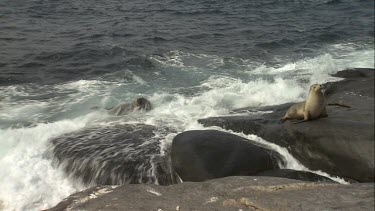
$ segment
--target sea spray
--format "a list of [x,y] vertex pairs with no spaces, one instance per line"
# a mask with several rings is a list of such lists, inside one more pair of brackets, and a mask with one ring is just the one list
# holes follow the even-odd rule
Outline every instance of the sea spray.
[[67,195],[80,190],[80,188],[75,186],[68,181],[66,177],[61,171],[57,171],[51,164],[51,160],[45,157],[45,144],[50,138],[58,136],[65,133],[79,129],[85,126],[90,117],[80,118],[76,120],[64,120],[52,123],[43,124],[43,123],[31,128],[21,128],[0,130],[0,140],[5,140],[13,146],[4,152],[0,160],[0,167],[2,170],[0,173],[0,198],[4,203],[5,210],[11,209],[24,210],[34,209],[36,207],[47,208],[56,203]]

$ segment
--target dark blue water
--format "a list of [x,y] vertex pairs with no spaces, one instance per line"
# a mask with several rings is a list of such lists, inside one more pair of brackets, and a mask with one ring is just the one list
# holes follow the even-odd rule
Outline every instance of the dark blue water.
[[138,72],[146,72],[158,68],[148,58],[153,55],[162,55],[174,50],[197,54],[205,54],[248,59],[252,61],[267,64],[274,64],[280,61],[292,61],[319,54],[316,50],[328,44],[352,42],[372,46],[374,42],[374,1],[331,0],[287,1],[272,0],[242,1],[237,0],[215,1],[201,0],[193,1],[171,0],[148,1],[144,0],[130,1],[110,0],[106,1],[86,0],[79,1],[63,0],[1,0],[0,8],[0,86],[31,82],[41,84],[50,84],[74,80],[91,78],[100,75],[126,69]]

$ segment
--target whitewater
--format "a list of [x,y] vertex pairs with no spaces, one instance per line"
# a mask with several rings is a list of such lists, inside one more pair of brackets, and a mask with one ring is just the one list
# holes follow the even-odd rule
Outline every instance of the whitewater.
[[[194,54],[176,50],[160,55],[154,55],[147,57],[158,69],[150,74],[142,74],[126,69],[87,80],[78,80],[54,84],[41,85],[30,83],[6,86],[0,86],[0,199],[4,210],[39,210],[51,207],[72,193],[88,188],[67,176],[62,170],[53,165],[51,156],[47,152],[48,143],[53,138],[89,127],[116,123],[143,124],[171,127],[178,132],[195,129],[208,129],[197,123],[197,119],[214,116],[229,115],[230,110],[246,107],[256,107],[300,101],[306,98],[308,88],[311,84],[342,80],[329,75],[344,69],[361,67],[374,68],[374,51],[371,46],[365,46],[351,43],[329,45],[317,50],[319,54],[313,57],[303,57],[302,59],[269,65],[234,57],[224,58],[217,55],[201,54]],[[133,99],[138,96],[145,96],[153,103],[154,109],[146,113],[133,113],[125,116],[113,117],[100,110],[89,109],[94,106],[109,107]],[[233,133],[264,144],[280,153],[286,161],[284,168],[290,168],[298,170],[309,170],[294,158],[285,149],[253,135]],[[178,133],[171,133],[164,138],[160,145],[164,148],[169,147],[173,138]],[[333,178],[342,183],[346,183],[341,178]],[[316,173],[326,175],[323,171]]]

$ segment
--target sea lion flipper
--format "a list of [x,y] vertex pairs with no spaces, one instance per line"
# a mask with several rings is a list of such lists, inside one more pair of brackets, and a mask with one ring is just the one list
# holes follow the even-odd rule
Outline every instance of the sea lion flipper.
[[300,120],[298,121],[293,122],[291,123],[296,124],[308,121],[309,120]]
[[304,113],[304,121],[308,121],[309,120],[311,115],[310,114],[308,110],[305,110]]

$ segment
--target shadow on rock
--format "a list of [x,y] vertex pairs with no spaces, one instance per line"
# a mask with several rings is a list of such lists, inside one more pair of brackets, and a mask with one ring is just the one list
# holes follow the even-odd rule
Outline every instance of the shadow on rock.
[[272,170],[266,171],[256,174],[256,176],[260,176],[277,177],[282,178],[293,179],[302,181],[317,182],[327,182],[336,183],[335,181],[327,177],[315,174],[315,173],[303,171],[298,171],[290,169],[275,169],[277,170]]

